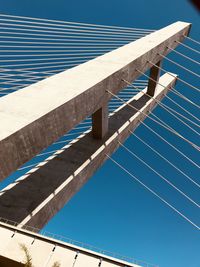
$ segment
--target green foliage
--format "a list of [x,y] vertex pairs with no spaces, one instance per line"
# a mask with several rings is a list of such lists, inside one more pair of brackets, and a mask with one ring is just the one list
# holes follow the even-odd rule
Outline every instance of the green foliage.
[[56,262],[55,262],[52,267],[60,267],[60,263]]
[[32,264],[32,259],[30,254],[27,248],[24,244],[20,244],[21,249],[22,249],[25,254],[25,259],[26,257],[25,263],[25,267],[34,267]]
[[[20,244],[20,246],[23,251],[25,255],[25,261],[24,265],[25,263],[24,267],[34,267],[32,263],[32,258],[29,252],[27,247],[23,244]],[[60,267],[60,263],[56,261],[53,265],[52,267]]]

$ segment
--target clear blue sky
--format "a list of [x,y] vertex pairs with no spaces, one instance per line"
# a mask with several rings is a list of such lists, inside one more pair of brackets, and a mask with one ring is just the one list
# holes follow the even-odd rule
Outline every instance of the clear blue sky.
[[[200,267],[200,235],[194,228],[130,178],[108,160],[81,190],[49,223],[44,229],[59,234],[115,252],[159,264],[160,267]],[[10,14],[91,23],[157,29],[176,21],[181,20],[193,23],[193,28],[191,34],[195,39],[200,39],[200,18],[198,13],[189,1],[183,0],[168,1],[152,0],[142,0],[138,1],[128,0],[121,1],[115,0],[103,0],[99,1],[91,0],[77,1],[59,0],[0,0],[0,12]],[[117,151],[113,157],[127,167],[145,182],[193,220],[200,225],[199,211],[194,206],[168,187],[146,168],[131,157],[121,148]],[[126,143],[128,147],[132,149],[174,182],[197,201],[200,201],[198,189],[176,172],[151,153],[146,147],[141,145],[135,138],[131,137]],[[155,147],[195,179],[200,180],[198,169],[193,167],[185,161],[141,126],[137,129],[136,133]],[[190,147],[169,134],[158,128],[157,130],[169,140],[173,142],[185,152],[192,157],[199,163],[200,159],[198,153],[193,151]],[[184,131],[187,136],[198,144],[199,138],[189,132],[158,108],[155,113],[166,117],[166,121]],[[199,80],[194,78],[171,65],[164,64],[170,71],[177,72],[193,84],[199,85]],[[199,103],[199,95],[179,83],[177,88]],[[186,52],[195,59],[200,61],[200,56],[180,48],[180,51]],[[181,61],[185,65],[198,72],[196,65]],[[197,110],[180,101],[197,116]],[[182,60],[177,57],[172,57],[178,60]],[[149,125],[153,126],[149,121]]]

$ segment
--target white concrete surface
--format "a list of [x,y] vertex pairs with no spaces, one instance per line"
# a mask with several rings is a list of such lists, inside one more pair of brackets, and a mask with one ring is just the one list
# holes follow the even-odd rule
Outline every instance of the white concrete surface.
[[[32,259],[33,267],[52,267],[54,262],[58,262],[60,265],[60,267],[99,267],[97,266],[106,267],[141,267],[138,265],[134,264],[121,260],[93,251],[77,246],[54,239],[50,238],[25,230],[0,222],[0,239],[1,243],[0,250],[0,267],[1,265],[1,257],[5,259],[11,259],[15,262],[21,263],[25,263],[25,256],[24,252],[21,248],[21,244],[25,245]],[[101,258],[103,264],[99,265]],[[78,256],[76,256],[78,251]]]

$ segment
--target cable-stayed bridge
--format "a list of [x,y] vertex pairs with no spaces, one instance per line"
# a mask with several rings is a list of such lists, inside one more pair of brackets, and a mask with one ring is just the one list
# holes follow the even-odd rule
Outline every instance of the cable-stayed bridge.
[[[1,83],[0,116],[1,120],[0,131],[0,177],[2,181],[8,176],[15,171],[15,180],[1,190],[0,197],[0,216],[4,222],[17,222],[18,228],[33,227],[39,230],[53,217],[107,159],[110,160],[195,228],[199,231],[199,226],[192,220],[150,187],[145,184],[133,173],[110,156],[120,145],[132,157],[137,159],[167,184],[198,209],[199,205],[197,201],[181,189],[173,182],[137,155],[134,151],[122,143],[131,135],[141,142],[195,186],[199,188],[199,182],[134,133],[135,129],[141,124],[172,148],[183,158],[196,168],[200,168],[198,163],[164,138],[147,124],[145,119],[149,119],[156,125],[182,141],[191,149],[199,154],[199,145],[185,134],[170,125],[154,113],[149,114],[157,105],[161,108],[195,135],[199,136],[199,118],[175,99],[179,98],[194,108],[199,109],[198,103],[191,99],[174,87],[177,80],[195,92],[199,92],[198,86],[189,82],[183,77],[167,71],[161,64],[164,59],[198,79],[200,75],[195,71],[169,58],[168,54],[172,52],[198,66],[200,61],[174,49],[180,45],[198,55],[198,49],[191,47],[191,42],[200,45],[198,41],[188,37],[191,25],[183,22],[176,22],[160,30],[138,29],[55,21],[4,15],[0,15],[1,32],[0,45],[0,53],[1,68],[0,79]],[[176,108],[169,106],[161,101],[165,96]],[[98,259],[98,266],[107,266],[104,261]],[[113,266],[133,266],[119,262]],[[190,41],[190,45],[183,43],[184,39]],[[50,261],[46,261],[45,266],[50,266]],[[81,260],[82,267],[86,263]],[[8,229],[15,232],[17,229]],[[170,91],[172,95],[166,95]]]

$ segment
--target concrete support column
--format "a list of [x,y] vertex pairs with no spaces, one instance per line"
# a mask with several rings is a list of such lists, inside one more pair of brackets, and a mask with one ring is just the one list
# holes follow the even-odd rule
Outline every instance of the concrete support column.
[[97,139],[102,139],[106,134],[108,130],[108,105],[106,102],[106,104],[94,113],[92,115],[92,129],[93,137]]
[[161,62],[161,61],[157,62],[154,67],[153,65],[150,70],[150,74],[149,76],[150,78],[148,84],[147,94],[150,96],[154,96],[156,87],[160,76],[160,68],[162,63]]

